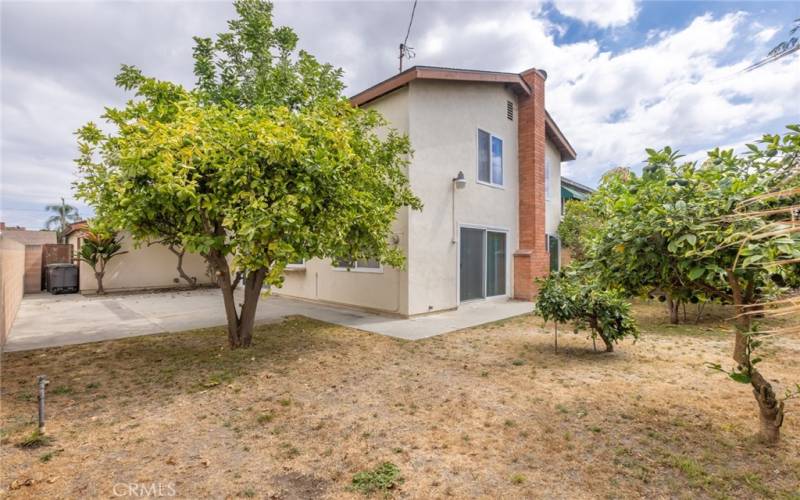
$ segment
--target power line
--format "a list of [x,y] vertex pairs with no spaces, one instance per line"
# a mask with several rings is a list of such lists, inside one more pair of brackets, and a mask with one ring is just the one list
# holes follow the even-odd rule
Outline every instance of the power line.
[[767,64],[773,62],[794,52],[800,50],[800,44],[797,44],[789,49],[769,55],[767,58],[761,60],[742,70],[742,72],[749,72]]
[[418,0],[414,0],[410,18],[406,34],[404,40],[399,47],[399,71],[402,72],[403,70],[403,60],[405,56],[409,59],[413,58],[415,55],[413,48],[408,46],[407,43],[410,33],[413,22]]

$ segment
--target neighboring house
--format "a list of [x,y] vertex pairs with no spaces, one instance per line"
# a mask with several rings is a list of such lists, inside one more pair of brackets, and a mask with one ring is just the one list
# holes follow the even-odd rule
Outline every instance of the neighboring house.
[[536,292],[534,279],[549,274],[553,248],[557,265],[559,243],[556,235],[561,213],[560,162],[574,160],[576,153],[545,109],[545,72],[533,69],[518,74],[415,66],[352,97],[353,105],[379,110],[393,128],[409,136],[414,153],[407,171],[412,190],[424,203],[423,211],[400,210],[394,226],[394,240],[408,258],[405,270],[389,268],[370,260],[351,263],[316,260],[291,264],[279,294],[355,306],[366,309],[407,316],[452,309],[468,301],[497,297],[531,300]]
[[563,216],[564,207],[567,201],[574,200],[583,201],[589,198],[595,191],[595,189],[591,188],[566,177],[561,176],[561,188],[562,214]]
[[[137,248],[133,239],[128,233],[122,231],[122,251],[128,252],[111,259],[107,265],[103,282],[106,292],[133,290],[142,290],[179,287],[184,287],[188,284],[180,278],[177,269],[177,256],[162,244],[148,245],[144,242]],[[187,275],[196,279],[197,285],[207,285],[215,283],[208,271],[206,261],[200,255],[186,253],[183,259],[183,268]],[[88,226],[84,220],[71,224],[65,235],[66,243],[73,245],[75,259],[79,259],[83,238],[82,230]],[[97,289],[97,282],[92,269],[87,263],[79,261],[79,288],[82,293],[94,293]]]
[[[561,212],[563,217],[566,203],[571,200],[586,201],[595,191],[594,189],[579,183],[571,179],[561,176]],[[567,247],[560,247],[560,266],[565,266],[569,264],[573,258],[571,249]]]

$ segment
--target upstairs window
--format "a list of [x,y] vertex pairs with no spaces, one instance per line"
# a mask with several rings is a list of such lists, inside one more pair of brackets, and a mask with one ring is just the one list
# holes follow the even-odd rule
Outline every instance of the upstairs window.
[[503,140],[485,131],[478,129],[478,181],[487,184],[499,186],[503,186]]

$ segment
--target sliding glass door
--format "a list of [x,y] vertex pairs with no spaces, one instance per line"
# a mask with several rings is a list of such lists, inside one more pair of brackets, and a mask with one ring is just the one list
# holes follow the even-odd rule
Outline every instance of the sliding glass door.
[[465,301],[506,294],[506,249],[507,243],[506,233],[476,228],[469,228],[463,227],[460,231],[460,244],[459,295],[461,301]]

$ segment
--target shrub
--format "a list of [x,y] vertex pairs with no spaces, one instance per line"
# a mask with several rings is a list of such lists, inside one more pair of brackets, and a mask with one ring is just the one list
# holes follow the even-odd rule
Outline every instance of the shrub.
[[391,462],[385,462],[372,470],[359,472],[354,475],[352,481],[352,488],[364,494],[370,494],[377,491],[386,492],[400,485],[403,481],[399,468]]
[[590,286],[583,286],[579,295],[575,296],[576,308],[579,312],[576,318],[576,328],[589,326],[592,330],[592,336],[599,335],[606,347],[607,352],[613,352],[613,344],[628,336],[638,339],[638,329],[630,313],[630,304],[619,291],[598,289]]
[[603,340],[607,352],[613,352],[613,344],[628,336],[638,338],[638,329],[630,313],[630,305],[620,291],[602,289],[593,284],[583,282],[580,275],[576,272],[552,274],[545,279],[538,281],[540,287],[535,306],[534,311],[546,321],[552,320],[556,324],[574,321],[576,331],[583,326],[591,328],[593,338],[598,336]]

